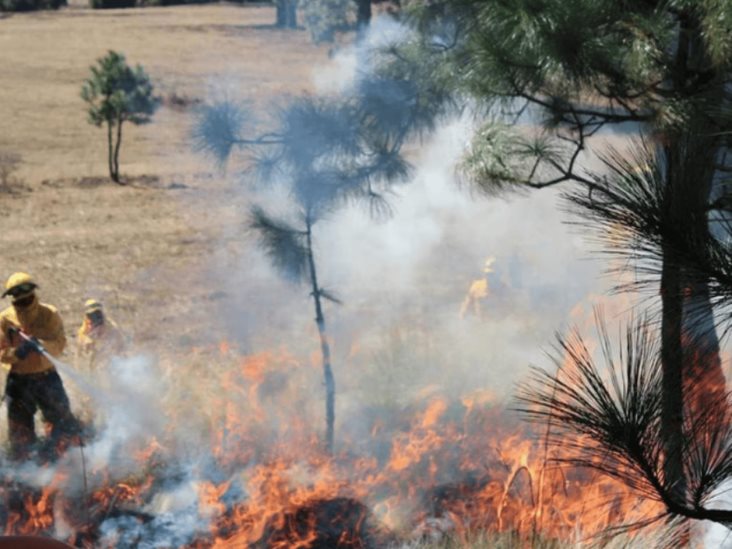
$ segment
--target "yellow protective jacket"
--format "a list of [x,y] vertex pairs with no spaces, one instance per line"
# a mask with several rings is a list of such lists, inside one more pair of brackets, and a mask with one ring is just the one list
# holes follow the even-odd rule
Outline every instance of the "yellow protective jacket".
[[125,346],[124,338],[121,331],[115,322],[105,315],[104,322],[101,326],[94,327],[90,321],[85,318],[77,332],[77,345],[79,356],[87,356],[93,364],[99,358],[107,359],[122,354]]
[[55,307],[41,303],[36,296],[33,303],[26,308],[17,310],[12,305],[0,313],[0,363],[14,373],[24,375],[44,372],[54,369],[53,364],[41,354],[33,352],[28,354],[25,359],[19,360],[15,355],[15,351],[22,342],[18,336],[11,337],[8,330],[12,327],[18,328],[30,336],[37,338],[49,354],[55,357],[60,356],[66,345],[66,338],[61,317]]
[[464,318],[470,310],[477,316],[481,316],[482,310],[481,301],[489,296],[489,287],[487,278],[473,280],[467,294],[461,306],[460,313],[460,317]]

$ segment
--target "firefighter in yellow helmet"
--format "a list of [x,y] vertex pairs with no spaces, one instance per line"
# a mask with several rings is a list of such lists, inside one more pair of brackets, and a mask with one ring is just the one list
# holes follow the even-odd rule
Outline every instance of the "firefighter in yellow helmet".
[[490,255],[485,261],[483,269],[483,278],[477,279],[472,282],[467,294],[465,297],[460,310],[460,317],[465,318],[470,311],[478,318],[483,318],[482,302],[488,297],[490,292],[488,276],[495,271],[493,267],[496,258]]
[[73,438],[80,434],[80,425],[70,410],[69,401],[61,379],[52,362],[45,356],[44,351],[54,357],[60,356],[67,343],[61,318],[55,307],[40,302],[36,294],[37,285],[28,273],[15,273],[7,280],[2,297],[10,297],[13,304],[0,313],[0,362],[9,372],[6,380],[5,395],[7,406],[11,459],[27,459],[37,440],[33,421],[36,412],[39,408],[46,422],[50,423],[51,427],[47,450],[51,457],[70,443]]
[[116,323],[106,315],[101,303],[94,299],[90,299],[85,302],[84,318],[77,332],[77,349],[80,358],[87,358],[89,367],[93,370],[97,368],[100,362],[108,360],[113,357],[123,355],[125,348],[125,343],[123,335]]

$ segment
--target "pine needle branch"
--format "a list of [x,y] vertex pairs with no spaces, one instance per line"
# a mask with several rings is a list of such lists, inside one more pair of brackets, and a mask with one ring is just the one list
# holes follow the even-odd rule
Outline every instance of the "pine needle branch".
[[258,233],[261,247],[270,258],[277,269],[287,278],[295,282],[301,282],[307,275],[308,270],[306,240],[306,233],[293,227],[284,221],[276,219],[270,216],[260,207],[253,207],[250,216],[249,227]]

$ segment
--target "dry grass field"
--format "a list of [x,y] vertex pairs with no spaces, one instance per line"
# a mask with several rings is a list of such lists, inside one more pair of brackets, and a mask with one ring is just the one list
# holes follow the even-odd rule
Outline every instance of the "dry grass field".
[[[164,101],[175,95],[193,100],[202,100],[222,94],[240,94],[244,98],[260,102],[282,93],[296,93],[308,88],[313,63],[324,56],[324,51],[311,45],[306,31],[286,32],[272,28],[274,10],[268,7],[240,7],[232,5],[197,6],[120,10],[98,10],[76,9],[15,15],[0,21],[0,120],[2,124],[0,148],[22,154],[24,161],[23,173],[30,181],[103,175],[105,170],[104,133],[87,124],[84,104],[79,96],[82,83],[89,73],[89,66],[111,49],[123,52],[130,63],[144,65]],[[127,174],[165,175],[196,170],[187,140],[190,117],[176,108],[162,108],[151,126],[127,129],[122,159]]]
[[[191,342],[216,318],[214,307],[222,292],[208,278],[206,266],[226,235],[230,246],[239,246],[237,227],[240,213],[228,182],[207,161],[192,152],[189,136],[197,102],[222,96],[251,101],[256,107],[275,97],[310,90],[313,65],[327,60],[327,50],[311,45],[306,31],[281,31],[273,28],[274,10],[267,6],[217,5],[99,11],[72,7],[61,11],[11,15],[0,20],[0,152],[22,155],[19,176],[24,185],[0,193],[0,279],[17,270],[28,270],[40,280],[43,299],[60,307],[70,336],[80,321],[83,299],[93,295],[103,299],[139,344],[159,348],[168,343]],[[164,103],[150,125],[124,128],[120,170],[132,184],[122,187],[106,181],[105,132],[87,123],[84,105],[78,93],[91,65],[110,48],[124,53],[130,63],[144,65]],[[175,103],[174,98],[185,98],[189,104]]]

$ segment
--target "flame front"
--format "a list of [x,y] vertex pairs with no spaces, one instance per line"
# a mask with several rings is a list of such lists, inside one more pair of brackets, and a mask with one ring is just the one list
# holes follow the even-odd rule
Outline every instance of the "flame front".
[[[321,417],[313,368],[284,351],[237,357],[231,346],[222,344],[218,354],[221,364],[207,370],[205,381],[190,382],[201,358],[217,352],[199,351],[177,376],[162,404],[167,423],[160,435],[129,439],[118,451],[134,457],[138,466],[123,475],[103,465],[86,470],[88,490],[69,491],[69,476],[79,476],[73,449],[41,491],[5,486],[6,502],[22,494],[10,507],[4,530],[8,534],[51,534],[81,546],[121,547],[134,545],[126,532],[133,524],[148,536],[154,531],[143,529],[166,516],[168,530],[186,531],[170,545],[193,547],[243,547],[306,548],[329,541],[335,547],[380,547],[399,540],[434,535],[437,529],[459,536],[475,531],[510,532],[527,541],[536,538],[576,541],[590,538],[609,527],[659,514],[657,504],[639,499],[618,484],[596,474],[557,465],[558,450],[544,446],[544,433],[532,432],[505,410],[489,390],[478,390],[453,399],[433,387],[415,392],[418,396],[391,415],[377,409],[363,410],[342,422],[336,456],[325,456],[320,440]],[[169,502],[177,499],[168,495],[189,483],[185,525]]]

